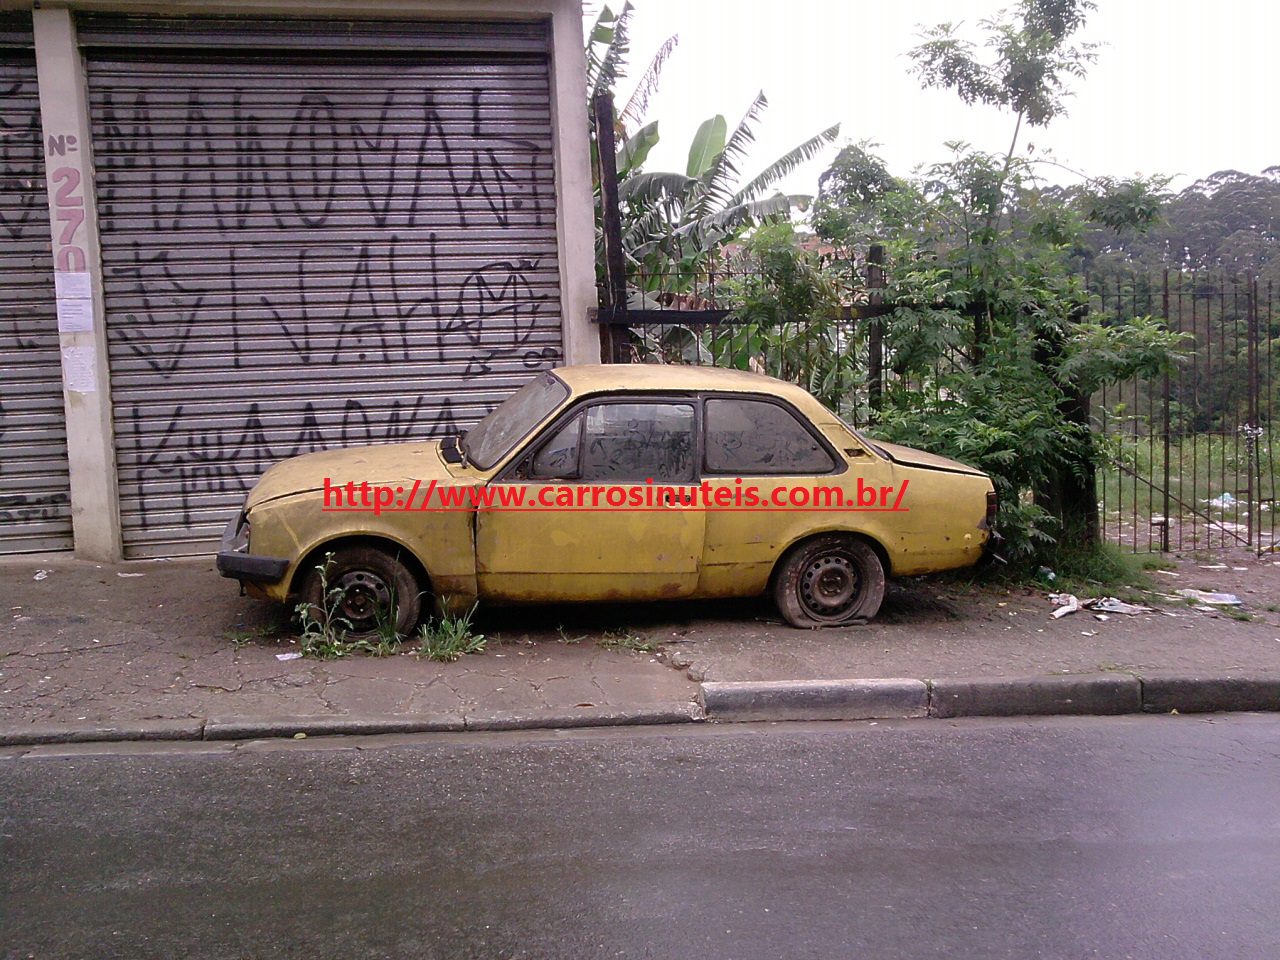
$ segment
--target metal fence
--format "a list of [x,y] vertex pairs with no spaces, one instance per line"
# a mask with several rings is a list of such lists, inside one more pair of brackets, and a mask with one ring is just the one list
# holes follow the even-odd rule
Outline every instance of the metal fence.
[[[1137,379],[1103,389],[1090,400],[1091,418],[1103,462],[1097,474],[1102,535],[1134,552],[1236,548],[1277,551],[1276,457],[1280,324],[1273,285],[1248,277],[1168,272],[1087,278],[1092,315],[1113,324],[1141,316],[1161,317],[1170,329],[1187,334],[1182,360],[1170,375],[1152,380]],[[602,355],[611,362],[687,363],[753,370],[803,384],[856,426],[874,428],[880,397],[888,386],[930,390],[938,376],[907,384],[893,369],[896,349],[883,322],[894,306],[881,302],[882,275],[875,250],[868,260],[827,260],[839,307],[821,320],[751,314],[743,305],[763,278],[754,265],[729,263],[695,278],[652,275],[634,278],[627,310],[599,310]],[[968,362],[958,353],[938,361],[939,367]]]
[[1190,551],[1239,547],[1274,553],[1277,533],[1276,379],[1280,333],[1273,285],[1254,278],[1168,271],[1162,274],[1090,279],[1095,311],[1118,322],[1145,315],[1163,318],[1171,330],[1187,334],[1183,359],[1172,374],[1155,380],[1134,380],[1099,391],[1092,404],[1098,438],[1108,456],[1099,478],[1101,522],[1105,535],[1135,551]]
[[[630,278],[628,308],[624,311],[602,307],[595,318],[600,327],[602,358],[611,363],[676,363],[725,367],[753,371],[800,383],[829,402],[847,420],[857,426],[870,425],[882,389],[884,352],[879,317],[892,309],[881,304],[882,273],[876,260],[827,257],[823,259],[823,276],[831,286],[824,308],[805,313],[789,309],[783,314],[763,314],[752,309],[753,295],[772,280],[748,261],[732,259],[696,276],[641,273]],[[601,287],[600,303],[607,303],[608,293]]]

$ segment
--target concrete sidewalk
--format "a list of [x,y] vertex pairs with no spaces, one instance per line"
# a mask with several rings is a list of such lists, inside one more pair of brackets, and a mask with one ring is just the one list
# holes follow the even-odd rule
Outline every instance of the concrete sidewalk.
[[98,565],[61,559],[39,561],[0,563],[0,592],[5,598],[5,624],[0,642],[0,727],[12,737],[26,726],[54,732],[63,725],[92,730],[191,730],[192,724],[138,726],[137,721],[191,721],[223,728],[320,727],[319,720],[417,719],[420,729],[472,729],[490,725],[550,725],[671,716],[689,719],[698,685],[651,654],[603,647],[577,635],[534,640],[510,614],[498,630],[481,629],[490,637],[486,652],[441,664],[408,653],[384,658],[357,656],[329,661],[277,658],[297,651],[284,609],[237,595],[237,584],[216,575],[211,559]]
[[[909,680],[913,704],[923,683],[958,680],[969,704],[983,704],[995,681],[1017,681],[1015,703],[1026,703],[1030,680],[1060,677],[1099,677],[1103,696],[1117,684],[1108,678],[1179,678],[1184,698],[1206,688],[1252,690],[1240,708],[1267,708],[1270,686],[1247,683],[1280,676],[1280,613],[1280,562],[1237,557],[1229,564],[1189,560],[1160,576],[1170,588],[1229,589],[1241,594],[1253,619],[1247,622],[1169,602],[1157,613],[1099,621],[1087,612],[1052,621],[1045,594],[940,581],[911,581],[893,586],[879,618],[868,626],[811,632],[786,628],[766,601],[483,610],[475,628],[491,639],[486,652],[443,665],[408,654],[327,661],[277,659],[296,650],[283,609],[237,595],[235,584],[217,576],[209,559],[95,565],[59,557],[0,562],[0,614],[0,742],[163,737],[203,738],[433,729],[441,730],[636,722],[676,722],[702,718],[702,682]],[[1120,684],[1119,703],[1130,703],[1132,685]]]

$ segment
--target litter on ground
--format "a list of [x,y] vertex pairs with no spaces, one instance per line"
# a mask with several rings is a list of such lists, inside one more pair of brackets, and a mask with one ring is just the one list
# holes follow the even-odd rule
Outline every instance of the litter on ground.
[[1084,609],[1095,611],[1096,618],[1104,622],[1110,618],[1098,614],[1113,614],[1136,615],[1156,612],[1153,608],[1141,605],[1127,603],[1113,597],[1104,597],[1081,600],[1072,594],[1051,594],[1048,599],[1058,607],[1050,614],[1055,620]]
[[1189,588],[1175,591],[1178,597],[1195,600],[1202,604],[1213,606],[1241,606],[1242,602],[1235,594],[1203,591]]
[[1080,602],[1076,596],[1069,594],[1051,594],[1049,598],[1054,604],[1058,605],[1058,609],[1054,610],[1051,616],[1055,619],[1059,619],[1070,614],[1077,612],[1080,608]]

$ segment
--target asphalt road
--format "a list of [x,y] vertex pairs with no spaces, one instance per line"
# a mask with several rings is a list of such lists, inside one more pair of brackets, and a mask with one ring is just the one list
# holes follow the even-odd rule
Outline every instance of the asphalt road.
[[0,952],[6,957],[73,958],[600,958],[1122,958],[1268,960],[1280,956],[1280,717],[1234,716],[780,725],[455,735],[259,744],[46,749],[0,758]]

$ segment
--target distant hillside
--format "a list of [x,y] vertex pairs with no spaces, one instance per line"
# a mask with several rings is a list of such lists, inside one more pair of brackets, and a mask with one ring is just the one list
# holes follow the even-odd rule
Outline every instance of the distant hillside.
[[1169,201],[1163,211],[1164,221],[1145,235],[1119,237],[1106,230],[1091,231],[1087,241],[1090,273],[1107,273],[1122,267],[1151,270],[1175,267],[1222,270],[1242,274],[1252,271],[1262,281],[1272,280],[1280,289],[1280,166],[1270,166],[1257,176],[1233,170],[1221,171],[1194,183]]

